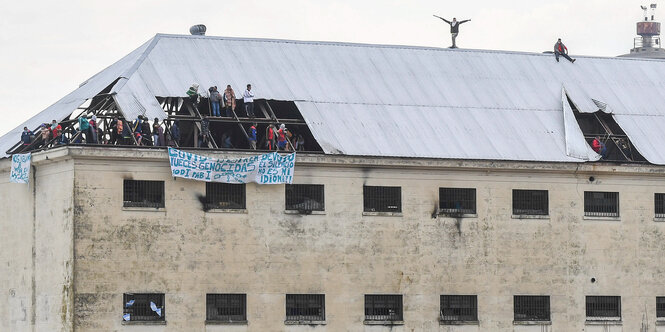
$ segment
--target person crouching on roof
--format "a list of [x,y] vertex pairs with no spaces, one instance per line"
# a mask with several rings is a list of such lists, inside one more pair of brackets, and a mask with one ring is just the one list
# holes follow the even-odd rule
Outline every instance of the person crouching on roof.
[[195,83],[193,83],[191,87],[187,90],[186,94],[187,94],[191,102],[195,105],[198,103],[198,99],[199,95],[198,92],[199,84]]

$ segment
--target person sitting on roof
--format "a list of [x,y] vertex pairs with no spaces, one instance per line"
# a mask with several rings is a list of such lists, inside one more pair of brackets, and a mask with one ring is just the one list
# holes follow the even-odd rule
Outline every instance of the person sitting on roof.
[[568,55],[568,51],[566,46],[562,43],[561,39],[560,37],[556,43],[555,42],[554,48],[554,52],[556,61],[559,62],[559,57],[560,55],[568,60],[572,63],[573,63],[577,60],[575,59],[571,59]]
[[442,20],[450,25],[450,29],[452,40],[452,46],[449,48],[457,48],[456,43],[456,38],[459,32],[459,25],[471,21],[471,19],[461,21],[457,21],[454,17],[451,22],[439,16],[435,15],[432,15]]
[[607,156],[607,151],[606,146],[601,140],[600,136],[596,136],[593,141],[592,144],[592,149],[597,153],[601,155],[602,159],[605,159]]
[[23,146],[29,146],[31,143],[31,139],[33,135],[33,132],[28,129],[28,127],[24,127],[24,129],[21,135],[21,141],[23,142]]

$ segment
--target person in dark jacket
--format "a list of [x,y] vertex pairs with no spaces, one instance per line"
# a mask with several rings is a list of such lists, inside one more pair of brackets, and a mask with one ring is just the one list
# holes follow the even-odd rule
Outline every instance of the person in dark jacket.
[[470,19],[461,21],[457,21],[454,17],[451,22],[439,16],[435,15],[432,15],[442,20],[450,25],[450,29],[452,40],[452,46],[449,48],[457,48],[456,43],[456,38],[459,32],[459,25],[468,22],[472,20]]
[[568,51],[566,46],[562,43],[561,39],[560,37],[556,43],[555,43],[554,47],[554,51],[555,57],[557,62],[559,62],[559,57],[560,55],[568,60],[572,63],[573,63],[577,60],[575,59],[571,59],[568,55]]
[[148,146],[152,146],[152,136],[151,127],[148,121],[148,117],[143,116],[142,119],[141,128],[142,144]]
[[27,127],[24,127],[24,129],[21,135],[21,141],[22,141],[24,146],[27,146],[31,144],[31,138],[33,134],[32,130],[31,132]]

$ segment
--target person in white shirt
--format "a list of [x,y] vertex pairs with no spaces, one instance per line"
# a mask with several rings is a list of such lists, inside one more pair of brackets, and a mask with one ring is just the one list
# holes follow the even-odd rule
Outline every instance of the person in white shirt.
[[246,113],[248,117],[253,118],[255,117],[253,104],[254,94],[251,90],[251,84],[247,84],[247,89],[244,91],[243,96],[243,100]]

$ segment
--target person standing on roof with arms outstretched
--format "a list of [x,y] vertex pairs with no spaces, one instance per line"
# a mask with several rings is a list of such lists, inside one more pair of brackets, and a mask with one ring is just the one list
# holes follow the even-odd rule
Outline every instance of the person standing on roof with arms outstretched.
[[577,60],[575,59],[571,59],[568,55],[568,51],[566,46],[562,43],[561,39],[560,37],[556,43],[555,42],[554,49],[555,57],[557,62],[559,62],[559,57],[560,55],[568,60],[572,63],[573,63]]
[[457,48],[456,43],[456,38],[459,32],[459,25],[468,22],[472,20],[470,19],[461,21],[457,21],[454,17],[452,21],[449,21],[439,16],[435,15],[432,15],[444,21],[450,25],[450,29],[452,40],[452,46],[449,48]]

